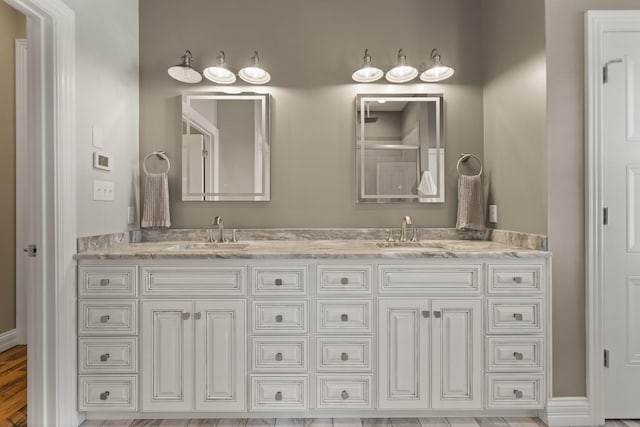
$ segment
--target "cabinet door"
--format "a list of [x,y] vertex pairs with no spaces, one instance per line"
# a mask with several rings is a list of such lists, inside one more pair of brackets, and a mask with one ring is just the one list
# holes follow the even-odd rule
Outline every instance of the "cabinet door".
[[193,303],[189,301],[142,301],[142,308],[142,410],[147,411],[189,411],[193,409],[193,320],[192,311]]
[[428,315],[429,305],[428,300],[414,299],[388,299],[384,298],[379,300],[379,394],[379,407],[387,409],[408,409],[427,408],[429,404],[429,340]]
[[195,385],[195,409],[201,411],[243,411],[245,407],[245,374],[246,364],[245,359],[246,315],[245,300],[218,300],[216,301],[198,301],[195,305],[195,370],[196,374]]
[[481,300],[432,300],[432,405],[434,409],[448,408],[471,409],[481,409],[482,405],[481,391],[482,385],[481,343],[482,337],[481,324]]

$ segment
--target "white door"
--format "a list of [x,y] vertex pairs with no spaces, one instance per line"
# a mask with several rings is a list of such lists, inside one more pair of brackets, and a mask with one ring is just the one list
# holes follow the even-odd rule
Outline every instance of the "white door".
[[245,409],[245,341],[246,333],[245,316],[246,312],[245,301],[238,300],[196,301],[194,317],[195,325],[195,404],[196,410],[209,411],[241,411]]
[[606,32],[604,42],[604,61],[619,59],[623,61],[608,65],[608,82],[603,85],[604,115],[603,131],[604,135],[604,204],[608,209],[608,225],[604,225],[604,239],[605,347],[609,353],[609,368],[605,370],[605,418],[640,418],[640,394],[638,387],[640,383],[640,32]]
[[483,374],[481,355],[482,351],[481,342],[482,338],[481,321],[481,300],[432,300],[432,408],[437,409],[455,408],[460,409],[482,409],[481,395]]
[[142,301],[142,358],[141,362],[142,372],[142,410],[147,411],[191,411],[193,407],[193,322],[192,310],[193,303],[189,301]]
[[379,384],[379,407],[386,409],[423,409],[429,407],[429,301],[420,299],[379,299]]

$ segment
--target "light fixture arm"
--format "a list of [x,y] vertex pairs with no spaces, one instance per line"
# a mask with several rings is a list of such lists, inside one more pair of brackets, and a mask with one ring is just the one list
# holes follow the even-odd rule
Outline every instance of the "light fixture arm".
[[188,67],[192,67],[191,62],[192,64],[193,58],[192,54],[190,50],[186,50],[185,53],[186,54],[182,56],[182,61],[183,59],[182,65]]
[[438,51],[437,48],[435,48],[431,51],[430,58],[432,62],[437,64],[441,63],[441,56]]

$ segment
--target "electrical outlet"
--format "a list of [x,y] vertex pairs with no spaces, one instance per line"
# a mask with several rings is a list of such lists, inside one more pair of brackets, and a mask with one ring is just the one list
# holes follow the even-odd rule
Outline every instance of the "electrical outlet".
[[135,222],[135,207],[131,206],[129,206],[128,209],[128,225],[133,225]]
[[114,182],[109,181],[105,181],[93,180],[93,201],[114,201]]
[[497,205],[489,205],[489,222],[494,224],[498,222],[498,214]]

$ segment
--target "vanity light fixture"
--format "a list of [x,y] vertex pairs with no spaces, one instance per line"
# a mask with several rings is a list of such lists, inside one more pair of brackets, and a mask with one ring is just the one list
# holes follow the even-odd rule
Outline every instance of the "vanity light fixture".
[[398,52],[397,60],[397,64],[386,73],[385,77],[389,82],[394,83],[405,83],[410,81],[414,79],[418,74],[418,70],[414,67],[406,63],[406,56],[402,48]]
[[269,82],[271,78],[270,74],[259,65],[259,59],[258,52],[254,51],[250,61],[250,65],[241,69],[238,74],[241,79],[248,83],[253,84],[265,84]]
[[217,64],[213,66],[206,68],[203,72],[204,76],[209,80],[215,83],[222,84],[233,84],[236,80],[236,76],[234,71],[227,64],[224,51],[220,51],[220,55],[216,59]]
[[441,60],[441,56],[436,48],[434,48],[430,55],[432,66],[420,75],[420,80],[427,82],[436,82],[444,80],[450,77],[454,74],[454,69],[446,65],[442,64]]
[[374,66],[373,67],[371,55],[368,54],[368,49],[365,49],[362,67],[354,72],[352,75],[352,79],[357,82],[364,83],[368,83],[376,81],[383,77],[384,71]]
[[202,81],[202,75],[199,71],[192,67],[193,58],[191,52],[188,50],[186,50],[185,55],[182,56],[182,62],[168,68],[168,74],[173,78],[178,81],[185,83],[198,83]]

